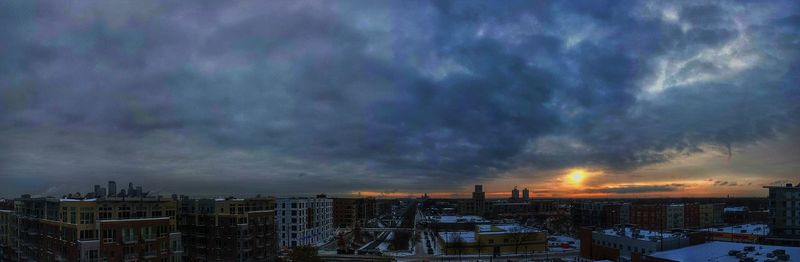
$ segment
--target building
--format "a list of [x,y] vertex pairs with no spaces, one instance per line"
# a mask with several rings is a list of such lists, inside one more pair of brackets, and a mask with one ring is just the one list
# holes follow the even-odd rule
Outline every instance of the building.
[[16,232],[18,238],[10,240],[16,244],[15,248],[16,255],[7,261],[181,261],[182,247],[181,236],[176,227],[176,205],[173,200],[156,197],[128,199],[124,198],[59,198],[46,197],[34,198],[27,195],[15,200]]
[[597,228],[585,227],[580,229],[578,234],[581,241],[581,257],[588,259],[600,260],[629,261],[638,259],[639,257],[661,251],[674,249],[703,242],[703,236],[699,233],[684,233],[652,231],[629,226],[619,226],[610,228]]
[[784,186],[765,186],[769,191],[768,200],[769,198],[769,220],[770,234],[768,238],[768,243],[775,244],[796,246],[800,246],[800,184],[793,187],[791,183]]
[[665,223],[666,223],[665,229],[681,229],[685,228],[684,209],[684,204],[672,204],[666,206],[666,219]]
[[630,224],[630,204],[626,203],[622,203],[620,204],[614,204],[604,205],[602,210],[604,218],[603,221],[603,226],[608,227],[624,224]]
[[516,186],[515,186],[512,191],[511,201],[514,202],[516,202],[520,200],[520,196],[519,193],[520,193]]
[[571,205],[571,212],[573,223],[576,227],[585,226],[602,226],[605,222],[605,214],[604,212],[605,206],[609,205],[609,203],[603,202],[582,202]]
[[684,205],[684,227],[689,229],[698,228],[700,227],[700,205],[697,203],[688,203]]
[[427,217],[428,223],[430,229],[435,232],[444,231],[469,231],[474,229],[476,225],[488,224],[489,221],[479,216],[454,216],[447,215],[443,216],[431,216]]
[[639,204],[635,205],[632,205],[630,209],[630,223],[636,225],[642,229],[663,231],[668,229],[666,225],[667,210],[665,205],[657,204]]
[[741,243],[721,242],[709,242],[702,244],[696,245],[649,254],[643,257],[641,261],[650,262],[670,262],[693,261],[795,261],[800,255],[800,248],[794,247],[759,245]]
[[179,228],[183,235],[183,242],[185,246],[184,258],[188,261],[276,261],[278,249],[275,222],[275,199],[271,197],[237,198],[203,199],[191,199],[183,195],[180,201]]
[[108,193],[107,191],[109,197],[114,197],[117,195],[116,182],[114,181],[108,181]]
[[504,201],[500,202],[495,202],[490,204],[489,212],[487,212],[488,218],[510,218],[523,220],[528,218],[533,215],[533,209],[531,203],[525,202],[509,202]]
[[352,228],[365,226],[368,221],[377,217],[378,214],[376,198],[371,197],[365,198],[333,198],[333,221],[335,227],[348,227]]
[[473,230],[467,231],[448,231],[438,232],[436,241],[446,255],[484,254],[488,256],[495,256],[503,254],[524,253],[538,252],[547,250],[547,237],[545,232],[537,229],[517,224],[488,224],[484,225],[476,225]]
[[704,228],[709,227],[717,226],[723,224],[723,214],[724,204],[720,203],[715,203],[711,204],[699,204],[699,226]]
[[0,261],[13,261],[16,257],[16,255],[14,247],[16,247],[16,220],[13,210],[4,209],[0,209]]
[[304,198],[282,198],[277,200],[277,221],[279,236],[279,245],[284,248],[293,248],[299,246],[324,244],[333,238],[333,200],[322,195],[315,198],[306,197]]
[[474,191],[471,199],[463,199],[458,202],[458,206],[459,214],[464,215],[484,215],[486,212],[485,196],[485,192],[483,192],[483,185],[474,185]]
[[723,210],[723,222],[726,224],[733,224],[756,223],[767,223],[769,220],[769,210],[751,210],[746,206],[738,206],[734,207],[725,207]]
[[744,224],[738,225],[720,227],[706,228],[699,231],[704,232],[708,241],[721,241],[732,242],[755,243],[761,243],[765,237],[769,234],[770,230],[766,224]]
[[530,193],[528,189],[529,188],[524,188],[522,192],[522,200],[526,202],[528,202],[530,199]]

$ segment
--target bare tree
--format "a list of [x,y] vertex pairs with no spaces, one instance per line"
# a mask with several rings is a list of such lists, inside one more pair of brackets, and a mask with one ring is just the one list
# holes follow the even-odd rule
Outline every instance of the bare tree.
[[515,254],[518,254],[518,250],[520,246],[524,243],[528,241],[530,232],[524,227],[520,225],[516,225],[512,227],[507,231],[511,234],[511,236],[515,249]]
[[461,259],[462,251],[466,246],[463,238],[460,233],[461,232],[456,232],[456,234],[451,235],[448,242],[452,243],[451,244],[451,247],[455,249],[457,251],[459,258],[460,261]]

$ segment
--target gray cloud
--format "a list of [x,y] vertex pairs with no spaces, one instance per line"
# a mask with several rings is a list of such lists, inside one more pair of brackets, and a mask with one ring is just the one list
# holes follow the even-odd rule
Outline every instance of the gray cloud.
[[[773,138],[779,134],[795,134],[800,126],[798,38],[798,6],[795,2],[748,3],[589,3],[567,2],[537,3],[509,1],[499,5],[476,2],[326,2],[304,1],[169,3],[156,1],[79,3],[8,1],[0,2],[0,33],[6,40],[0,46],[0,127],[5,135],[0,141],[0,180],[15,188],[45,190],[53,183],[71,183],[77,176],[98,180],[130,176],[179,184],[163,190],[209,190],[207,184],[229,177],[268,185],[243,188],[232,186],[217,191],[280,189],[270,181],[308,182],[307,190],[344,192],[381,187],[402,190],[450,190],[512,168],[531,166],[547,169],[589,165],[625,170],[668,161],[676,156],[701,152],[704,144],[726,149]],[[14,138],[40,141],[35,146]],[[70,142],[59,141],[60,134],[68,134]],[[354,183],[334,183],[335,179],[359,181]],[[171,144],[177,136],[186,144]],[[126,161],[132,155],[140,157],[133,163]],[[192,177],[193,183],[178,183]]]
[[686,186],[682,184],[664,184],[662,185],[631,185],[616,187],[610,187],[591,189],[584,190],[584,192],[589,193],[601,193],[624,194],[635,194],[650,193],[667,192],[678,191]]

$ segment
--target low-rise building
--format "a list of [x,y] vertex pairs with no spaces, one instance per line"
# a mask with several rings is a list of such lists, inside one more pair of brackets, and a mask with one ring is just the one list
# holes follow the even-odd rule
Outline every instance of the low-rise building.
[[671,262],[694,261],[796,261],[800,256],[800,248],[796,247],[775,246],[767,245],[759,245],[742,243],[722,242],[710,242],[702,244],[648,254],[641,259],[641,261],[648,262]]
[[733,242],[756,243],[760,243],[770,232],[768,224],[743,224],[742,225],[738,225],[719,227],[715,227],[703,229],[700,231],[704,232],[708,241],[722,241]]
[[484,224],[488,224],[489,221],[480,216],[471,216],[473,215],[459,216],[444,215],[442,216],[428,216],[427,219],[429,222],[429,227],[432,231],[436,232],[443,231],[468,231],[473,230],[476,225]]
[[601,260],[605,259],[617,261],[628,261],[655,252],[683,247],[691,244],[702,243],[704,240],[702,234],[698,233],[670,232],[664,232],[641,229],[629,226],[620,226],[611,228],[594,228],[584,227],[579,230],[579,235],[581,243],[581,251],[580,253],[583,258]]
[[547,251],[547,236],[545,232],[538,229],[517,224],[486,224],[482,225],[475,225],[473,230],[469,231],[446,231],[438,232],[436,241],[446,255],[484,254],[489,255],[495,255],[519,253],[527,253],[543,251]]

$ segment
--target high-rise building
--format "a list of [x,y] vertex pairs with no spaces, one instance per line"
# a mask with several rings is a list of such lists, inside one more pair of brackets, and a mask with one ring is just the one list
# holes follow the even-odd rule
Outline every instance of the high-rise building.
[[97,198],[102,198],[106,196],[106,188],[104,188],[99,185],[94,185],[94,191],[93,189],[94,197]]
[[278,236],[280,247],[293,248],[298,246],[311,245],[316,245],[324,243],[332,239],[334,226],[333,223],[333,200],[322,195],[315,198],[308,197],[298,198],[282,198],[277,200],[276,214],[279,235]]
[[176,228],[176,205],[174,201],[157,197],[128,200],[120,198],[54,198],[50,197],[32,198],[26,195],[15,200],[15,214],[17,221],[14,251],[16,257],[8,261],[181,261],[182,246],[181,235]]
[[512,193],[511,200],[515,202],[519,200],[519,191],[516,186],[515,186],[512,191]]
[[114,197],[117,195],[116,186],[116,182],[114,181],[108,181],[108,192],[107,192],[109,197]]
[[522,192],[522,197],[523,201],[527,201],[526,202],[530,200],[529,192],[528,188],[524,188]]
[[483,192],[483,185],[474,185],[474,191],[472,194],[471,204],[468,213],[476,215],[484,215],[486,211],[485,198],[485,192]]
[[770,228],[770,235],[767,240],[773,244],[800,246],[800,184],[793,186],[789,183],[784,186],[765,186],[769,191],[768,199],[769,203],[769,217],[768,224]]
[[191,199],[183,195],[179,201],[180,207],[178,228],[182,233],[186,249],[184,253],[185,260],[190,261],[276,261],[278,249],[275,229],[275,199],[271,197],[239,198],[209,199]]

